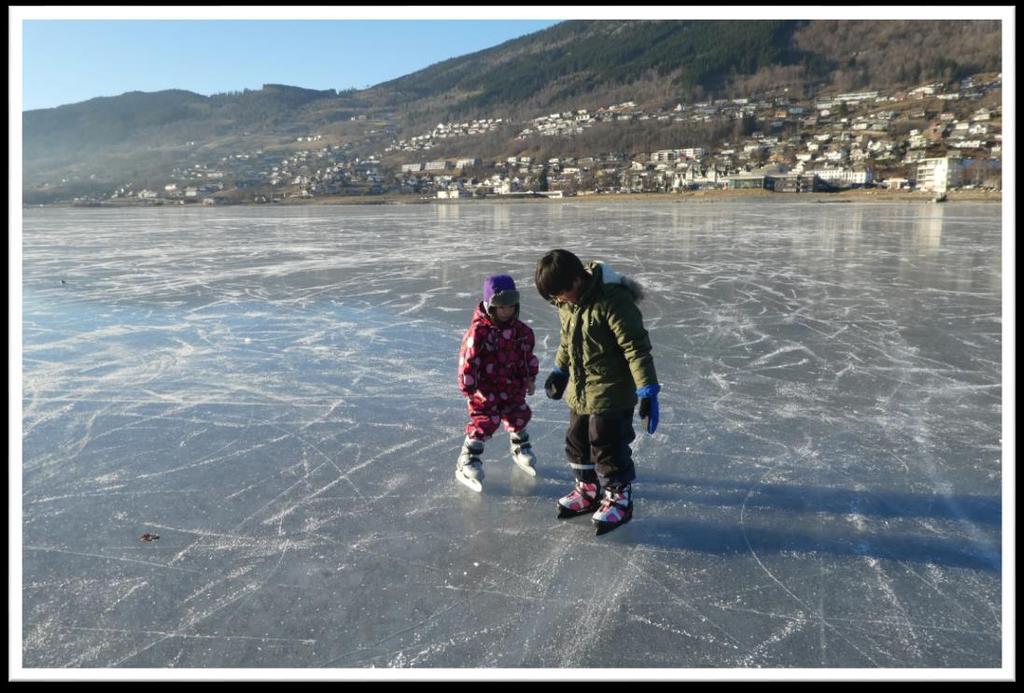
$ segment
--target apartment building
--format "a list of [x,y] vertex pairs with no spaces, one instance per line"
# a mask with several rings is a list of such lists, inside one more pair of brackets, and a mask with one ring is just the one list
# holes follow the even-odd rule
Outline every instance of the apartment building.
[[940,193],[946,192],[948,188],[960,185],[963,177],[963,166],[959,160],[947,157],[929,158],[920,160],[917,164],[917,174],[916,185],[917,189]]

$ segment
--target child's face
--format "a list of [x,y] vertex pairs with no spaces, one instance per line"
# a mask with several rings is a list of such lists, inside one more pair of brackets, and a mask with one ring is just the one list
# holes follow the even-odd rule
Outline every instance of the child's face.
[[575,280],[571,289],[565,292],[559,294],[555,294],[554,298],[560,301],[569,303],[575,305],[579,302],[583,289],[583,285],[584,283],[582,278],[577,277]]
[[496,319],[500,322],[506,322],[512,319],[515,313],[515,306],[496,305],[492,307]]

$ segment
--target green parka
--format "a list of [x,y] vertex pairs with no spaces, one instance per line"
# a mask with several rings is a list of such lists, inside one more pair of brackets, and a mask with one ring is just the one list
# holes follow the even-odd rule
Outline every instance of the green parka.
[[636,303],[642,296],[642,290],[636,282],[620,276],[605,263],[591,262],[585,266],[592,276],[577,305],[551,300],[558,307],[561,326],[560,341],[555,365],[570,374],[565,393],[566,402],[572,410],[580,414],[603,414],[631,409],[637,402],[636,389],[657,382],[649,336]]

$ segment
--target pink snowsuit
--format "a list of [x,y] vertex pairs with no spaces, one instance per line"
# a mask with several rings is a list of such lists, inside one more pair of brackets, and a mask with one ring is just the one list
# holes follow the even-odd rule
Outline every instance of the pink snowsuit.
[[509,432],[518,432],[525,428],[533,414],[526,402],[527,388],[534,381],[539,369],[539,361],[533,354],[535,340],[533,330],[515,317],[506,323],[497,323],[484,309],[481,302],[477,307],[470,326],[463,338],[459,357],[458,388],[468,399],[469,422],[465,431],[470,438],[486,441],[493,435],[502,421]]

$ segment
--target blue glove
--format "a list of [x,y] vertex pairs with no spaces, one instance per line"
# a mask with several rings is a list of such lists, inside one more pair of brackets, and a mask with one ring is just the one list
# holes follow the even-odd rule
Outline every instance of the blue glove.
[[568,373],[557,366],[547,378],[545,382],[545,392],[550,399],[557,400],[561,398],[568,383],[569,377]]
[[661,389],[659,384],[651,384],[638,389],[636,392],[637,396],[641,398],[639,405],[639,415],[641,419],[644,430],[651,434],[655,433],[659,420],[659,412],[658,395]]

